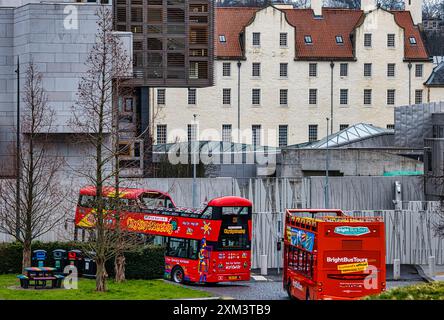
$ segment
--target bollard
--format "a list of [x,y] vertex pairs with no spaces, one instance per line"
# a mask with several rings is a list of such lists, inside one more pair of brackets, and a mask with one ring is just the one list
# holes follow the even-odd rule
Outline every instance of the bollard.
[[400,278],[401,273],[400,270],[400,259],[394,259],[393,264],[393,279],[395,280],[399,280]]
[[429,276],[433,278],[434,277],[435,277],[436,272],[435,267],[436,269],[435,262],[435,256],[430,256],[429,255],[428,260]]
[[267,275],[267,255],[261,255],[260,258],[261,274],[262,275],[264,276]]

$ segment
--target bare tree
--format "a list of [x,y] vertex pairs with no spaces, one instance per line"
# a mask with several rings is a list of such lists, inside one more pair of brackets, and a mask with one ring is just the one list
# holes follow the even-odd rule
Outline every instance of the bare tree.
[[48,141],[54,118],[54,111],[47,105],[47,96],[42,84],[42,74],[38,72],[35,64],[31,61],[27,67],[23,96],[24,107],[22,111],[23,115],[21,120],[22,144],[19,150],[20,169],[17,173],[20,184],[19,196],[16,200],[16,183],[7,180],[0,188],[0,230],[10,235],[23,245],[23,252],[22,269],[31,266],[31,249],[32,241],[52,230],[64,220],[65,216],[62,204],[66,188],[61,187],[58,174],[65,159],[56,155],[51,155]]
[[[96,189],[93,235],[87,242],[83,244],[85,253],[92,251],[97,264],[96,285],[96,291],[107,291],[106,283],[107,275],[105,263],[114,257],[115,261],[116,281],[123,281],[125,277],[125,259],[123,253],[139,246],[139,237],[135,234],[127,233],[120,229],[120,222],[123,204],[121,200],[119,154],[119,132],[117,100],[123,89],[125,81],[130,77],[129,73],[131,61],[120,40],[112,29],[112,11],[105,6],[100,6],[97,12],[97,21],[98,29],[95,42],[86,61],[87,71],[80,81],[76,106],[73,109],[73,118],[70,125],[81,134],[82,143],[89,149],[85,157],[85,167],[78,173]],[[111,186],[115,188],[115,195],[104,197],[103,191],[106,186]]]

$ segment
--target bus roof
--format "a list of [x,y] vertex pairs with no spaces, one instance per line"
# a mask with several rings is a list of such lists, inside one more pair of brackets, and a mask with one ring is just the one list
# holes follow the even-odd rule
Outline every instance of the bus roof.
[[[134,199],[138,198],[141,194],[146,193],[152,193],[160,196],[165,197],[171,198],[169,194],[158,190],[149,189],[135,188],[119,188],[119,192],[122,194],[122,198],[130,199]],[[96,194],[96,188],[93,186],[87,186],[80,189],[80,195],[84,195],[95,196]],[[103,187],[103,191],[105,198],[116,191],[114,187]]]
[[208,204],[208,206],[223,207],[221,206],[227,207],[231,207],[229,206],[236,207],[252,207],[252,202],[249,200],[245,198],[234,196],[225,196],[223,197],[219,197],[211,200]]

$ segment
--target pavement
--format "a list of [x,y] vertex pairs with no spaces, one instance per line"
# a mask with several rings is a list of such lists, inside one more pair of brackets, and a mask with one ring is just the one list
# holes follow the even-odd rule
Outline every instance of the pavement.
[[435,274],[430,276],[429,265],[419,265],[417,266],[419,271],[426,280],[430,282],[435,281],[444,281],[444,265],[436,265],[435,268]]
[[[209,292],[220,299],[251,300],[288,300],[287,293],[283,290],[282,283],[282,269],[269,269],[268,274],[264,276],[260,274],[260,270],[252,270],[251,276],[251,280],[247,282],[232,282],[216,284],[190,284],[184,286],[191,288]],[[431,281],[425,277],[421,269],[416,266],[410,265],[401,265],[401,280],[393,280],[393,265],[387,265],[387,282],[386,280],[387,289],[403,286],[412,285]]]

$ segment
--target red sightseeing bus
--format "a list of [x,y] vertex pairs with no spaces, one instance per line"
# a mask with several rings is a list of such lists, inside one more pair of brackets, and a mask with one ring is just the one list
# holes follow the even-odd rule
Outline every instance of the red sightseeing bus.
[[[252,211],[252,204],[249,200],[239,197],[230,196],[217,198],[209,201],[204,210],[198,210],[175,207],[174,202],[167,194],[159,192],[156,196],[164,202],[165,206],[145,206],[146,200],[141,201],[140,195],[134,198],[139,199],[122,209],[120,220],[120,228],[126,231],[166,237],[165,277],[178,283],[186,281],[191,282],[209,283],[233,281],[250,281],[251,257]],[[83,228],[90,228],[94,226],[94,213],[93,209],[94,198],[88,198],[90,202],[86,201],[82,190],[76,214],[76,225]],[[141,194],[151,194],[145,189]],[[138,193],[140,189],[134,189],[134,195]],[[94,197],[95,193],[87,194]],[[112,189],[108,195],[112,195]]]
[[359,299],[365,296],[379,293],[385,290],[386,283],[385,256],[385,234],[384,223],[380,217],[363,217],[357,218],[344,215],[341,210],[333,209],[286,209],[284,248],[284,266],[283,285],[290,298],[309,300],[313,299],[338,300]]

